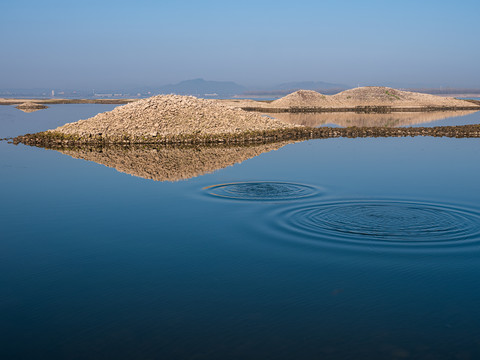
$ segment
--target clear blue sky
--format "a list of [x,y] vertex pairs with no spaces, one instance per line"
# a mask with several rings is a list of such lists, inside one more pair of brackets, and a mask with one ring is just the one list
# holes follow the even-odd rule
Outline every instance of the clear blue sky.
[[62,87],[67,88],[105,88],[135,86],[154,86],[199,77],[212,80],[232,80],[245,85],[266,85],[292,81],[325,81],[353,85],[398,85],[480,87],[480,20],[480,0],[450,1],[372,1],[280,1],[225,1],[176,1],[170,0],[138,1],[30,1],[16,0],[3,2],[0,8],[0,32],[2,36],[0,63],[0,88]]

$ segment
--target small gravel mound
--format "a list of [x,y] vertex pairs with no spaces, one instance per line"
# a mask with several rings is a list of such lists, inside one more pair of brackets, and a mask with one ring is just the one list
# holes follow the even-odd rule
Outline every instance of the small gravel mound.
[[15,107],[18,109],[25,112],[32,112],[48,108],[48,106],[45,106],[45,105],[32,102],[25,102]]
[[292,128],[293,125],[275,119],[221,104],[217,101],[202,99],[190,96],[166,95],[160,95],[140,100],[118,107],[111,111],[99,114],[91,118],[67,124],[49,132],[59,133],[67,135],[74,135],[82,137],[88,136],[119,137],[127,135],[133,137],[142,137],[197,135],[240,134],[251,131],[262,131]]
[[288,95],[284,97],[274,101],[270,105],[273,107],[283,108],[294,107],[332,107],[335,105],[332,101],[331,98],[315,91],[309,90],[299,90]]

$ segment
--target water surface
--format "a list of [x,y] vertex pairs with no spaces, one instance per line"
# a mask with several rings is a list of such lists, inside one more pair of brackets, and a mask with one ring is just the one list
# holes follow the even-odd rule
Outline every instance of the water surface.
[[322,113],[280,113],[271,115],[279,119],[290,123],[316,127],[328,126],[347,127],[355,126],[360,127],[408,127],[406,126],[419,127],[450,126],[480,124],[480,111],[433,111],[431,112],[395,112],[384,114],[374,113],[370,114],[350,112]]
[[[167,149],[154,151],[131,149],[122,158],[118,152],[68,153],[0,142],[0,273],[1,359],[65,359],[104,358],[127,359],[470,359],[480,358],[480,240],[479,236],[480,190],[479,139],[411,138],[331,139],[289,143],[267,148],[225,150],[227,160],[218,149]],[[42,130],[106,110],[100,105],[59,105],[31,114],[0,106],[0,137]]]

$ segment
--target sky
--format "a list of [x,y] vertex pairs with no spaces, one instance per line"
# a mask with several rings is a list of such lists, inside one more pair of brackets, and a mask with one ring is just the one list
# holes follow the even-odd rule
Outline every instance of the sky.
[[260,87],[294,81],[323,81],[353,86],[380,85],[403,87],[459,87],[480,88],[480,71],[479,20],[480,0],[465,0],[460,2],[419,0],[385,1],[301,1],[269,1],[149,0],[43,1],[16,0],[3,2],[0,11],[0,32],[2,39],[0,54],[0,88],[31,88],[104,89],[163,85],[195,78],[222,81],[234,81],[243,85]]

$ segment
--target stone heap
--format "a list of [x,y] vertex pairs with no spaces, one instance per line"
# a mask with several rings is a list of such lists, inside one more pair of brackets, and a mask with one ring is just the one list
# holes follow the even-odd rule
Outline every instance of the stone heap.
[[32,102],[24,102],[26,103],[19,104],[16,108],[24,112],[31,113],[29,112],[34,112],[39,110],[48,108],[48,106],[45,106],[45,105]]
[[54,134],[72,135],[84,138],[91,136],[110,138],[117,138],[123,136],[128,136],[132,138],[147,137],[191,136],[198,136],[228,134],[241,134],[247,132],[267,131],[291,128],[296,126],[262,115],[246,111],[222,104],[215,100],[200,99],[192,96],[164,95],[159,95],[118,107],[111,111],[99,114],[91,118],[67,124],[47,132]]

